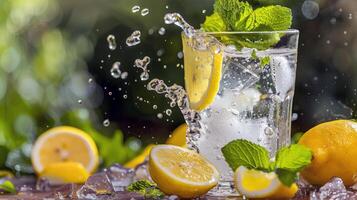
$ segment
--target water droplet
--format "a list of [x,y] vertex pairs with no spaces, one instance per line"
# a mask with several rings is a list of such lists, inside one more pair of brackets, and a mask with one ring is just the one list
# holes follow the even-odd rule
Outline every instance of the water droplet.
[[80,104],[82,104],[82,100],[80,98],[77,102]]
[[122,72],[121,77],[121,79],[126,79],[128,76],[128,72]]
[[108,95],[111,96],[112,94],[112,92],[108,92]]
[[316,18],[318,16],[319,10],[319,4],[317,2],[310,0],[305,0],[303,4],[302,5],[301,9],[304,16],[306,18],[311,20]]
[[120,67],[121,63],[119,62],[115,62],[112,67],[110,71],[111,72],[111,76],[115,78],[120,78],[121,74]]
[[164,35],[166,31],[164,27],[161,27],[158,31],[159,35]]
[[181,59],[183,58],[183,52],[178,52],[177,55],[178,58]]
[[206,12],[205,8],[203,11],[202,9],[202,13],[205,14]]
[[124,99],[127,99],[127,95],[125,93],[123,96]]
[[154,33],[154,29],[152,28],[151,28],[148,30],[148,34],[151,35]]
[[351,20],[353,19],[352,13],[349,13],[348,15],[348,19]]
[[344,46],[348,46],[348,42],[344,42]]
[[163,55],[165,51],[164,49],[159,49],[157,52],[157,56],[159,56],[159,57]]
[[139,11],[140,10],[140,6],[136,5],[132,7],[132,13],[135,13]]
[[128,46],[134,46],[140,43],[141,42],[140,38],[141,36],[141,32],[137,30],[133,32],[126,40],[127,47]]
[[298,114],[297,113],[293,113],[292,116],[291,122],[292,121],[296,121],[298,118]]
[[140,68],[143,70],[143,71],[140,76],[140,79],[143,81],[145,81],[149,79],[149,77],[148,68],[147,68],[151,60],[150,57],[146,56],[142,59],[136,59],[134,65],[135,67]]
[[330,23],[334,25],[335,23],[336,25],[336,21],[337,21],[335,17],[334,17],[330,19]]
[[156,110],[158,108],[157,105],[153,105],[153,109]]
[[273,136],[274,134],[274,132],[272,128],[270,127],[266,127],[264,130],[265,135],[269,136]]
[[163,114],[162,113],[158,113],[157,116],[160,120],[161,119],[163,118]]
[[109,119],[105,119],[103,122],[103,124],[106,128],[107,127],[111,124],[110,123]]
[[195,29],[186,22],[180,14],[176,13],[168,13],[164,16],[164,20],[166,24],[175,24],[175,25],[180,27],[186,35],[190,37],[194,34],[195,30]]
[[149,73],[145,71],[141,73],[140,76],[141,81],[147,81],[149,78]]
[[92,83],[93,81],[92,77],[91,79],[90,77],[88,80],[88,83]]
[[326,44],[330,44],[332,42],[330,40],[326,40]]
[[171,109],[167,109],[165,112],[167,116],[171,116],[172,112],[172,110]]
[[347,31],[344,31],[343,34],[346,35],[347,35]]
[[[110,50],[115,50],[117,46],[115,38],[115,36],[111,34],[109,36],[108,34],[107,40],[109,47]],[[110,57],[110,55],[107,56]]]
[[141,10],[141,15],[144,16],[148,15],[149,13],[149,9],[147,8],[145,8]]

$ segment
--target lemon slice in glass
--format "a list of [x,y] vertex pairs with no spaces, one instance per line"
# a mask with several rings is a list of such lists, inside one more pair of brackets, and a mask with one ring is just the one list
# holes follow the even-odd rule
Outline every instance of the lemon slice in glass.
[[206,160],[200,155],[193,151],[185,148],[172,145],[158,145],[152,148],[149,158],[149,171],[152,178],[164,193],[177,195],[182,198],[190,198],[197,197],[208,192],[212,188],[217,185],[219,178],[219,174],[215,167]]
[[234,180],[236,188],[240,193],[248,198],[269,198],[286,199],[290,199],[294,196],[298,189],[297,185],[295,183],[288,187],[282,184],[274,172],[267,173],[260,171],[254,170],[250,170],[242,166],[240,166],[236,171],[234,175]]
[[184,59],[184,69],[185,87],[188,97],[190,104],[190,108],[194,110],[199,111],[203,110],[209,106],[214,100],[218,92],[221,75],[222,68],[223,52],[221,48],[220,43],[211,36],[207,35],[199,35],[199,40],[194,35],[191,39],[184,34],[182,34],[183,47]]

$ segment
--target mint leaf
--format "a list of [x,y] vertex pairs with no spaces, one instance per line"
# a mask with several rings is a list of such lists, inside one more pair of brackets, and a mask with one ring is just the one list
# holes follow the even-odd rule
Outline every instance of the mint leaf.
[[277,5],[275,6],[270,6],[258,8],[251,13],[247,19],[245,26],[245,30],[253,31],[274,31],[285,30],[289,29],[292,23],[292,14],[290,9],[282,6]]
[[159,198],[164,196],[164,194],[158,189],[156,184],[147,180],[139,180],[129,185],[127,189],[130,192],[136,192],[141,194],[147,198]]
[[215,13],[210,16],[206,16],[206,20],[205,21],[201,26],[202,27],[204,31],[209,32],[220,32],[226,30],[226,26],[222,19],[218,13]]
[[214,5],[214,11],[218,13],[221,17],[226,25],[227,25],[227,29],[224,31],[237,31],[238,29],[234,27],[240,27],[240,24],[253,12],[253,8],[251,6],[248,2],[241,2],[237,0],[216,0],[215,4]]
[[282,169],[287,170],[291,172],[297,172],[299,171],[306,166],[311,163],[312,153],[309,149],[301,145],[297,144],[293,144],[288,147],[284,147],[280,149],[277,153],[276,158],[276,168],[278,169]]
[[260,66],[263,67],[264,67],[270,63],[270,58],[271,60],[270,56],[265,56],[261,58],[260,61]]
[[303,136],[304,133],[302,132],[298,132],[294,134],[291,139],[291,143],[293,144],[297,144],[302,136]]
[[270,163],[269,158],[268,151],[264,148],[247,140],[239,139],[230,142],[221,149],[226,161],[234,172],[239,166],[244,166],[250,169],[256,169],[266,171],[271,171]]
[[274,172],[278,175],[279,180],[285,185],[289,187],[296,181],[298,177],[296,172],[292,172],[287,170],[282,169],[278,169]]
[[5,181],[1,184],[0,185],[0,189],[4,191],[9,193],[13,193],[13,194],[17,192],[15,187],[11,181],[7,180]]

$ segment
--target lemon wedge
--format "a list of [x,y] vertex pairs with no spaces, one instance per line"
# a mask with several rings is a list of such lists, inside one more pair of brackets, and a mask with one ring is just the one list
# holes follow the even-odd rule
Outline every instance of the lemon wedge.
[[246,167],[240,166],[236,171],[234,175],[234,180],[236,188],[240,193],[248,198],[267,198],[288,199],[293,198],[298,189],[297,185],[295,183],[288,187],[282,184],[275,173],[275,172],[266,173],[261,171],[247,169]]
[[40,174],[40,177],[45,178],[49,180],[50,184],[57,185],[55,184],[76,183],[83,183],[88,179],[89,175],[89,174],[82,164],[75,162],[63,162],[59,163],[54,163],[47,165],[44,169]]
[[149,158],[149,171],[152,178],[163,192],[167,194],[174,194],[184,198],[194,198],[206,193],[212,188],[217,185],[219,178],[219,174],[215,167],[200,155],[195,152],[185,148],[172,145],[158,145],[152,148]]
[[[220,83],[222,67],[223,55],[223,51],[222,51],[218,41],[210,43],[207,48],[200,49],[195,47],[197,42],[195,38],[189,38],[184,34],[182,34],[183,47],[184,59],[184,71],[185,87],[188,97],[190,104],[190,108],[199,111],[203,110],[209,106],[214,100],[218,92]],[[201,36],[203,40],[207,39],[208,41],[214,39],[210,36]]]
[[168,139],[167,138],[166,144],[176,145],[177,146],[186,147],[186,132],[188,128],[187,124],[185,123],[176,128],[172,133]]
[[63,126],[53,128],[42,134],[36,141],[33,147],[31,158],[33,167],[37,173],[41,173],[47,165],[54,163],[65,162],[77,162],[83,165],[86,170],[90,173],[94,172],[98,166],[99,160],[98,155],[98,151],[94,141],[88,134],[79,129],[73,127]]

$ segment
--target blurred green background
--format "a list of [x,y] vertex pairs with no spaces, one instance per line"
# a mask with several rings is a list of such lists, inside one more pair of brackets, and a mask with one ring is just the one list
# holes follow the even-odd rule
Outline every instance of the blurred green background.
[[[85,130],[91,134],[96,141],[101,151],[103,165],[109,165],[115,162],[124,163],[135,155],[147,144],[164,142],[168,136],[183,120],[177,108],[170,108],[168,100],[147,90],[144,82],[140,80],[140,70],[133,67],[134,60],[148,56],[152,58],[149,68],[150,72],[150,79],[157,77],[170,84],[175,83],[183,85],[183,75],[181,51],[180,31],[177,27],[165,25],[163,19],[164,14],[168,12],[178,12],[191,24],[198,28],[206,16],[212,13],[213,0],[152,0],[148,1],[128,0],[0,0],[0,167],[13,169],[18,172],[33,173],[29,160],[31,145],[38,135],[52,127],[60,125],[72,125]],[[294,28],[301,30],[300,39],[296,88],[293,112],[293,133],[307,130],[318,123],[337,118],[356,118],[357,82],[357,6],[357,1],[346,0],[287,1],[294,14]],[[121,62],[121,69],[130,73],[127,79],[115,79],[110,74],[111,65],[117,61]],[[141,44],[131,47],[127,47],[124,40],[135,30],[141,30]],[[107,37],[110,33],[114,35],[118,46],[114,52],[108,48]],[[142,16],[140,12],[133,13],[131,8],[136,5],[149,9],[149,14]],[[157,33],[162,26],[166,30],[164,35]],[[172,109],[172,115],[164,114],[167,109]],[[109,124],[102,123],[109,119]],[[161,113],[163,118],[156,117]]]

